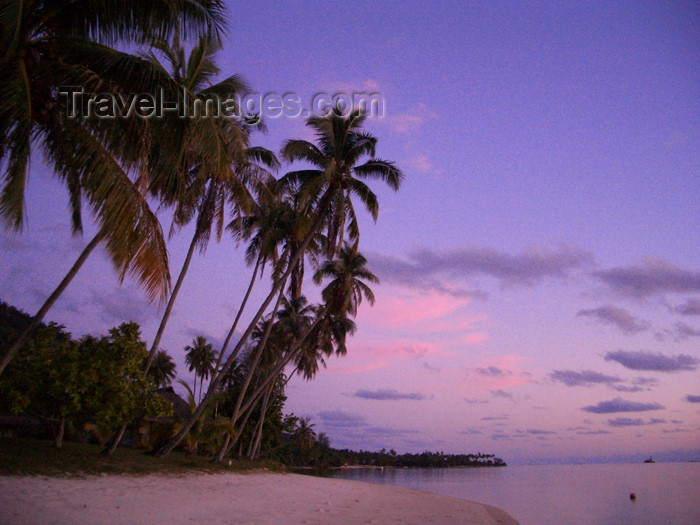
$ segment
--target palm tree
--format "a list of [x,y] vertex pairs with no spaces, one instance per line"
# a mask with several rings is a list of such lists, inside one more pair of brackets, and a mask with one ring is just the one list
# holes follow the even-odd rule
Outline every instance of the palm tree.
[[[277,279],[224,365],[213,378],[198,410],[203,411],[205,406],[213,396],[226,373],[236,360],[232,357],[243,347],[270,304],[284,286],[300,260],[305,256],[307,248],[319,231],[325,227],[327,242],[327,252],[330,258],[343,243],[346,222],[350,239],[357,243],[359,239],[359,230],[352,202],[353,195],[359,197],[374,219],[378,217],[378,202],[376,196],[361,179],[378,179],[384,181],[394,190],[398,190],[404,175],[393,163],[375,158],[376,138],[361,130],[365,118],[358,112],[343,116],[337,112],[332,112],[328,117],[308,119],[307,124],[316,131],[318,146],[303,140],[287,141],[281,155],[290,162],[298,160],[307,162],[317,168],[292,172],[284,176],[283,182],[301,189],[298,195],[300,208],[309,219],[308,226],[298,232],[300,241],[296,251],[287,264],[284,273]],[[171,451],[187,431],[186,425],[182,431],[156,453],[162,457]],[[197,418],[193,415],[189,423],[193,425]],[[370,157],[364,163],[359,164],[366,156]]]
[[357,309],[364,295],[372,306],[376,300],[371,289],[364,281],[378,284],[379,278],[366,268],[367,259],[353,247],[346,245],[341,248],[337,259],[325,263],[314,275],[314,282],[319,285],[324,277],[332,279],[323,290],[323,299],[333,312],[346,312],[354,317],[357,313]]
[[71,2],[45,1],[18,2],[6,1],[0,3],[0,18],[3,28],[0,44],[0,162],[3,171],[0,195],[0,221],[4,227],[20,232],[25,220],[24,197],[31,152],[38,147],[69,191],[73,232],[82,233],[81,202],[86,199],[99,226],[97,235],[89,242],[67,275],[34,316],[33,322],[5,353],[0,361],[0,374],[68,285],[94,248],[103,241],[121,279],[129,272],[138,278],[152,299],[166,296],[170,284],[166,249],[159,223],[143,195],[128,177],[129,170],[136,168],[143,135],[148,124],[135,119],[71,119],[68,114],[74,109],[71,97],[61,95],[62,86],[81,86],[88,94],[101,92],[124,93],[145,92],[155,79],[145,62],[107,46],[116,43],[144,43],[156,37],[166,37],[178,26],[190,33],[206,33],[216,38],[223,25],[223,8],[220,0],[157,0],[149,3],[115,0],[100,1],[76,0]]
[[292,437],[297,443],[301,452],[310,449],[316,442],[316,434],[313,428],[315,425],[310,423],[310,418],[300,418],[297,422],[297,426]]
[[[245,263],[253,266],[253,272],[247,289],[237,313],[225,339],[215,367],[215,372],[219,370],[229,344],[247,303],[258,275],[262,276],[267,263],[272,263],[272,280],[278,279],[282,266],[278,251],[279,245],[290,236],[296,216],[285,187],[280,186],[275,179],[262,181],[256,185],[256,197],[248,213],[236,216],[227,227],[236,241],[248,240],[245,256]],[[236,359],[237,353],[230,358]]]
[[[184,440],[184,445],[186,457],[190,457],[196,455],[200,443],[208,444],[208,442],[215,441],[223,435],[228,436],[232,435],[235,431],[227,418],[223,418],[219,417],[209,418],[210,409],[201,415],[196,423],[189,431]],[[181,380],[177,381],[187,390],[187,403],[189,411],[193,412],[197,406],[194,393],[187,383]],[[176,432],[182,427],[182,421],[175,424],[173,431]]]
[[171,383],[176,376],[176,365],[173,361],[171,356],[164,350],[160,349],[157,353],[151,366],[148,371],[148,375],[153,378],[154,381],[158,387],[163,387]]
[[[230,118],[216,118],[212,115],[207,118],[199,116],[189,121],[180,138],[181,149],[167,165],[180,165],[183,177],[171,176],[158,190],[162,199],[176,206],[171,233],[195,219],[195,230],[180,272],[168,301],[158,329],[154,338],[146,366],[147,370],[156,352],[195,250],[205,252],[213,228],[216,227],[217,239],[221,238],[225,216],[226,202],[230,201],[235,208],[247,210],[252,200],[247,189],[247,182],[269,174],[260,164],[275,168],[278,160],[265,148],[248,147],[249,130]],[[212,78],[220,72],[213,61],[219,48],[217,43],[202,37],[187,59],[177,33],[170,44],[164,40],[157,41],[154,46],[164,55],[170,68],[173,81],[184,89],[191,101],[203,102],[213,97],[219,100],[231,99],[248,89],[236,74],[212,85]],[[166,75],[167,70],[152,52],[149,60]],[[169,152],[158,150],[155,159],[159,160]],[[172,179],[185,182],[172,188]]]
[[191,345],[185,346],[186,356],[186,361],[189,371],[194,371],[195,375],[193,389],[194,394],[196,394],[196,388],[197,378],[200,377],[200,397],[203,381],[209,377],[213,369],[217,353],[204,336],[196,336],[193,340]]
[[[332,112],[328,117],[311,117],[306,124],[315,131],[318,145],[302,140],[288,140],[282,150],[282,157],[289,162],[300,161],[308,163],[317,168],[290,172],[284,177],[287,181],[300,183],[302,192],[301,196],[310,203],[315,203],[315,213],[325,226],[328,243],[326,256],[330,259],[343,244],[347,230],[348,236],[356,244],[359,240],[359,228],[351,196],[358,197],[376,222],[379,206],[376,196],[362,180],[378,178],[397,191],[403,179],[403,173],[391,162],[375,158],[377,139],[361,129],[365,118],[359,111],[343,117],[339,112]],[[362,164],[357,164],[366,156],[371,157]]]

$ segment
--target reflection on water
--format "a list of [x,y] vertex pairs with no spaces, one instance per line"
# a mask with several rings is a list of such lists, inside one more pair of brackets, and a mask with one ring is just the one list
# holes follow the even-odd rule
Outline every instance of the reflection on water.
[[[331,477],[402,486],[465,499],[496,506],[506,511],[523,525],[539,525],[545,523],[560,523],[588,525],[601,524],[655,525],[659,524],[700,525],[700,463],[657,463],[648,464],[551,465],[547,466],[512,466],[501,468],[406,469],[369,469],[334,471]],[[636,501],[630,500],[630,493],[635,493]]]

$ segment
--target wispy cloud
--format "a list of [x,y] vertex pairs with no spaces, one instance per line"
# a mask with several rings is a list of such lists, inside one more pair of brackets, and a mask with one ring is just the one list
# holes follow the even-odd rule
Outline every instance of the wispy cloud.
[[496,389],[498,390],[490,390],[491,395],[497,398],[503,398],[515,402],[514,396],[510,393],[500,389]]
[[478,399],[464,398],[464,401],[469,404],[488,404],[489,402],[488,400]]
[[638,377],[640,378],[633,379],[629,385],[621,384],[614,384],[608,385],[613,389],[619,392],[632,392],[651,391],[655,387],[659,385],[659,380],[654,378],[650,378]]
[[596,435],[609,434],[612,432],[605,430],[581,430],[576,432],[576,434],[581,435]]
[[553,431],[538,429],[529,429],[525,431],[527,432],[525,433],[532,435],[554,435],[558,433],[554,431]]
[[685,400],[691,403],[700,403],[700,395],[687,395]]
[[695,315],[700,315],[700,298],[689,298],[682,304],[675,307],[674,311],[682,315],[686,315],[690,316]]
[[330,427],[354,427],[367,425],[366,419],[362,416],[357,414],[353,414],[339,410],[335,410],[331,411],[323,411],[318,414],[321,423]]
[[572,370],[556,370],[549,374],[549,378],[554,381],[563,383],[567,386],[574,387],[580,386],[589,387],[600,384],[605,385],[614,390],[620,392],[632,392],[649,391],[659,384],[658,379],[641,377],[631,380],[628,384],[621,377],[604,374],[589,370],[576,371]]
[[[467,369],[467,375],[468,379],[472,385],[477,385],[493,392],[501,392],[505,389],[527,383],[532,382],[531,373],[521,369],[520,364],[523,359],[521,356],[513,355],[507,355],[499,358],[484,360],[479,366]],[[501,395],[493,394],[499,397],[507,397],[501,394]],[[513,399],[509,395],[508,398]]]
[[349,413],[341,410],[329,410],[318,413],[319,422],[317,426],[330,434],[335,446],[341,448],[367,447],[372,448],[388,448],[399,440],[407,444],[416,440],[409,437],[419,434],[417,430],[396,428],[372,425],[367,421],[365,417],[358,414]]
[[423,175],[428,174],[435,171],[435,167],[427,155],[422,154],[410,158],[406,160],[403,164],[404,171],[409,173],[414,172]]
[[687,293],[700,292],[700,273],[682,268],[660,259],[647,259],[635,265],[624,267],[618,267],[596,271],[593,275],[615,292],[623,296],[635,298],[643,298],[654,295],[660,295],[666,293]]
[[415,288],[429,288],[460,296],[485,296],[482,292],[455,287],[450,281],[467,281],[471,278],[479,276],[495,278],[502,286],[533,286],[548,278],[566,279],[572,271],[591,265],[594,260],[589,252],[570,248],[562,248],[558,250],[534,249],[516,255],[500,252],[490,248],[473,247],[445,252],[439,252],[426,249],[418,250],[405,259],[384,255],[375,255],[372,259],[373,270],[384,282],[399,284]]
[[675,336],[676,334],[677,339],[681,340],[693,337],[700,337],[700,330],[690,326],[685,323],[681,322],[677,322],[674,326]]
[[593,413],[602,414],[624,412],[638,412],[664,409],[665,407],[658,403],[643,403],[624,400],[620,398],[617,398],[612,400],[599,402],[597,405],[583,407],[581,410]]
[[628,310],[611,305],[607,305],[592,309],[580,310],[576,316],[595,318],[603,323],[615,326],[628,335],[632,335],[648,329],[651,325],[646,321],[633,317]]
[[504,415],[494,416],[487,416],[480,418],[483,421],[501,421],[508,420],[509,416],[505,414]]
[[612,376],[589,370],[576,371],[572,370],[555,370],[548,375],[552,380],[560,382],[568,386],[591,386],[597,384],[609,384],[622,382],[622,379],[616,376]]
[[608,425],[616,427],[634,426],[651,425],[659,424],[667,422],[663,419],[653,418],[645,422],[642,418],[634,418],[621,417],[617,418],[608,420]]
[[502,369],[498,367],[492,365],[485,368],[478,367],[473,370],[480,375],[488,377],[506,377],[512,375],[512,371]]
[[128,321],[134,321],[142,324],[152,312],[152,308],[145,299],[136,292],[126,287],[123,286],[108,290],[99,290],[93,289],[90,293],[91,297],[90,304],[99,308],[102,320],[111,325],[116,325]]
[[431,373],[436,373],[440,374],[442,372],[442,368],[437,366],[432,365],[427,362],[422,362],[422,367]]
[[642,351],[631,351],[617,350],[619,351],[607,352],[604,357],[606,361],[615,361],[627,368],[634,370],[640,370],[666,372],[691,371],[696,369],[700,363],[698,359],[686,354],[680,354],[672,356],[668,356],[658,353],[654,353]]
[[406,393],[401,393],[395,390],[391,389],[366,390],[361,389],[352,394],[355,397],[371,400],[416,400],[418,401],[428,399],[426,395],[418,392]]
[[377,122],[386,124],[397,133],[402,134],[414,133],[420,130],[424,123],[430,120],[434,120],[438,118],[437,114],[433,111],[424,103],[419,103],[405,111],[394,114],[389,114]]

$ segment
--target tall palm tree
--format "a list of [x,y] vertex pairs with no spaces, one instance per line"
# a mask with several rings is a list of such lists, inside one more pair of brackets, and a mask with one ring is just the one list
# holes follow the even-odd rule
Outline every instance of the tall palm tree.
[[186,357],[186,361],[189,371],[194,371],[195,375],[193,389],[194,394],[196,395],[196,388],[197,378],[200,377],[200,397],[203,381],[209,377],[213,369],[217,353],[211,344],[209,344],[204,336],[196,336],[193,340],[191,345],[185,346]]
[[[342,246],[347,224],[347,229],[350,239],[357,243],[359,239],[359,229],[352,201],[352,196],[358,196],[376,221],[379,208],[376,196],[362,179],[376,179],[386,182],[393,190],[398,190],[404,175],[393,163],[375,158],[376,138],[361,130],[365,118],[358,112],[345,116],[333,111],[328,117],[309,119],[306,124],[316,131],[318,146],[303,140],[287,141],[282,152],[283,158],[291,162],[298,160],[308,162],[317,169],[300,170],[286,174],[282,182],[301,188],[299,195],[299,205],[310,219],[307,227],[299,232],[299,245],[294,256],[290,258],[285,271],[275,282],[230,355],[235,355],[245,344],[256,326],[279,291],[286,285],[287,280],[305,254],[308,246],[319,231],[326,229],[328,259]],[[226,373],[236,360],[229,355],[224,365],[213,378],[198,410],[201,412],[217,390]],[[186,424],[182,430],[156,453],[162,457],[172,451],[188,430]],[[190,418],[190,425],[195,423],[197,414]]]
[[169,354],[164,350],[160,349],[157,353],[153,362],[147,374],[152,377],[157,387],[163,387],[170,384],[176,376],[176,365]]
[[[183,176],[166,179],[165,187],[158,187],[161,198],[176,205],[171,233],[195,219],[195,230],[180,272],[174,286],[152,344],[146,366],[150,366],[163,334],[179,291],[189,267],[195,250],[205,251],[213,229],[216,229],[217,239],[221,238],[225,217],[226,202],[231,202],[234,208],[247,210],[252,200],[246,185],[252,180],[270,175],[262,165],[275,169],[278,161],[273,154],[263,148],[248,146],[249,129],[230,118],[216,118],[212,115],[206,118],[199,116],[193,119],[183,131],[175,161],[165,163],[180,166]],[[232,99],[248,90],[237,74],[215,84],[211,81],[219,72],[214,60],[219,45],[203,36],[186,59],[184,46],[176,34],[171,43],[160,39],[154,46],[166,58],[173,81],[184,89],[191,101],[204,102],[208,99]],[[149,60],[165,74],[167,70],[152,52]],[[171,179],[184,181],[184,185],[172,187]],[[168,152],[167,148],[165,152],[158,150],[157,159]]]
[[[247,213],[237,215],[227,227],[237,242],[248,240],[245,256],[245,263],[254,267],[249,284],[233,322],[225,338],[215,369],[219,370],[229,344],[247,303],[258,275],[262,276],[267,263],[272,264],[272,276],[273,280],[279,277],[281,267],[279,252],[279,245],[290,236],[296,216],[288,195],[275,179],[260,181],[255,187],[256,197]],[[230,358],[237,359],[237,353]]]
[[319,285],[325,277],[332,279],[323,290],[323,299],[333,312],[346,312],[354,317],[364,295],[371,305],[376,301],[373,292],[365,282],[378,283],[379,279],[366,267],[367,259],[353,247],[346,244],[341,249],[336,259],[325,263],[314,275],[314,282]]
[[[326,263],[319,269],[314,277],[318,285],[324,277],[333,278],[321,292],[325,303],[322,308],[309,306],[305,298],[284,299],[283,307],[277,315],[277,322],[272,325],[267,320],[268,329],[258,328],[253,338],[261,339],[255,358],[249,368],[249,373],[239,394],[232,417],[233,425],[243,413],[245,422],[260,397],[265,394],[289,363],[295,363],[295,370],[308,381],[316,375],[320,363],[325,366],[324,358],[334,354],[340,356],[346,353],[346,337],[355,331],[355,324],[347,315],[355,316],[364,295],[372,305],[374,301],[374,294],[364,280],[376,283],[379,279],[366,268],[366,257],[346,245],[341,251],[340,260]],[[262,356],[268,356],[263,362],[264,378],[242,406],[251,379]],[[220,462],[236,442],[231,443],[227,439],[215,459]],[[270,325],[274,335],[268,339]]]
[[167,254],[160,226],[143,195],[127,175],[136,165],[142,136],[148,125],[134,118],[117,120],[69,118],[73,107],[71,97],[61,95],[62,86],[80,86],[88,93],[124,94],[145,91],[158,83],[144,61],[108,46],[115,43],[140,44],[157,37],[167,37],[177,26],[191,34],[205,33],[216,39],[223,24],[222,0],[156,0],[147,4],[130,0],[76,1],[35,0],[26,2],[6,1],[0,2],[0,19],[3,29],[0,41],[0,161],[3,170],[0,197],[0,221],[4,227],[20,232],[25,220],[24,197],[31,153],[38,148],[67,188],[70,198],[73,233],[82,233],[81,202],[86,199],[99,226],[97,235],[90,241],[67,275],[35,315],[32,323],[5,353],[0,361],[0,374],[70,282],[94,248],[102,241],[121,278],[130,272],[139,279],[151,298],[164,297],[170,287]]
[[[376,222],[379,210],[378,198],[365,183],[366,179],[378,179],[388,184],[391,189],[398,190],[403,178],[402,172],[391,162],[375,158],[377,139],[361,129],[365,119],[361,111],[345,116],[336,111],[325,117],[312,117],[306,123],[316,134],[316,144],[303,140],[288,140],[282,150],[282,157],[289,162],[300,161],[308,163],[317,168],[290,172],[284,178],[290,182],[298,182],[301,186],[303,198],[316,206],[315,212],[321,219],[327,233],[327,258],[331,258],[342,246],[347,232],[349,239],[357,243],[360,233],[352,197],[358,197]],[[363,163],[357,164],[366,156],[370,158]]]

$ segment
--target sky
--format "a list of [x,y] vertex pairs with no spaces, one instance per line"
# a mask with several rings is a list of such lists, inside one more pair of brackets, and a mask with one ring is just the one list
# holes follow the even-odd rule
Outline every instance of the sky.
[[[366,128],[378,138],[378,157],[396,162],[407,178],[397,194],[375,184],[381,211],[376,225],[366,213],[361,219],[361,249],[382,284],[374,286],[376,305],[362,304],[346,357],[331,358],[311,383],[295,377],[288,385],[286,411],[307,417],[340,448],[493,453],[511,463],[610,460],[656,454],[669,459],[700,457],[700,204],[700,6],[695,2],[440,2],[290,2],[284,6],[242,1],[230,4],[229,30],[219,60],[222,76],[240,72],[257,93],[296,93],[307,104],[315,93],[379,92],[385,101],[385,116],[367,119]],[[33,158],[27,196],[28,221],[22,235],[0,232],[0,298],[33,314],[63,275],[89,238],[70,237],[67,194],[38,157]],[[241,249],[226,237],[193,261],[162,343],[178,363],[179,376],[191,380],[184,364],[184,346],[201,333],[220,346],[251,276]],[[146,342],[153,340],[160,312],[130,280],[120,286],[103,252],[92,257],[48,316],[75,334],[100,333],[128,318],[140,322]],[[286,138],[312,138],[302,118],[267,118],[268,133],[254,135],[253,143],[278,151]],[[169,242],[172,274],[178,274],[192,231],[186,227]],[[168,211],[159,211],[167,232]]]

